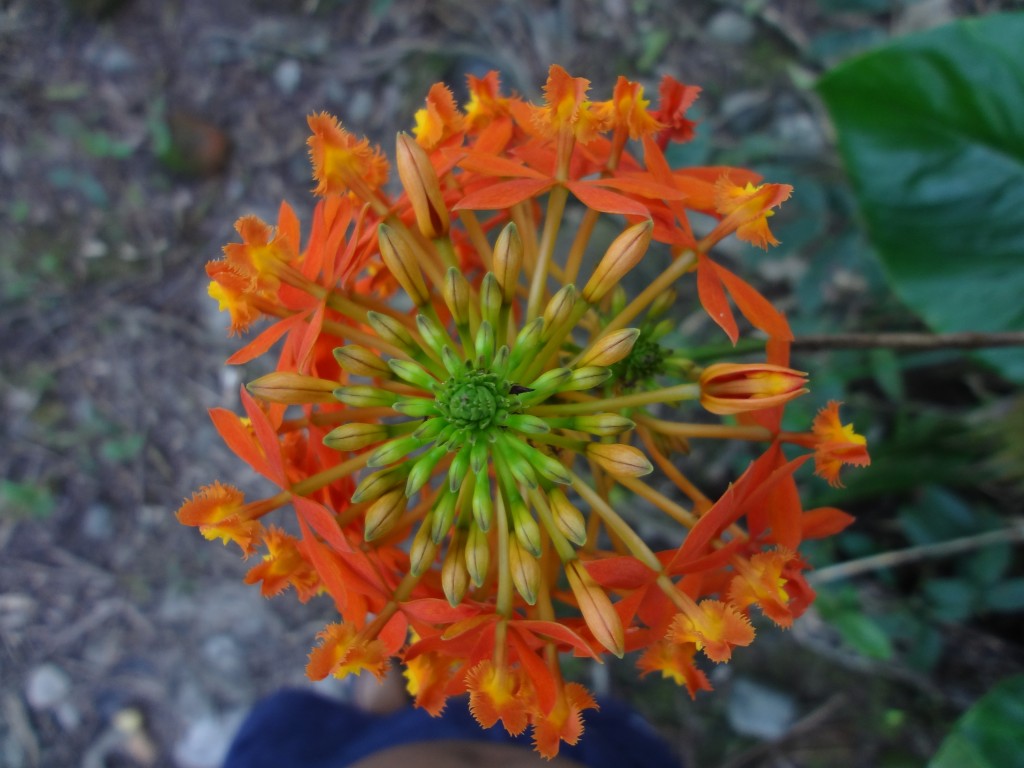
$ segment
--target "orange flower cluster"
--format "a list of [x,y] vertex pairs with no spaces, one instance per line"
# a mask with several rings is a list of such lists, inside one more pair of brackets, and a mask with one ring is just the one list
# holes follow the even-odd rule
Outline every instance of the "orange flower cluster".
[[[234,453],[279,490],[248,503],[233,487],[213,482],[181,505],[178,519],[259,559],[246,578],[269,597],[292,587],[301,601],[326,594],[340,617],[321,632],[306,667],[310,678],[384,672],[393,658],[401,662],[416,704],[438,715],[449,697],[468,693],[471,711],[484,728],[500,723],[514,734],[531,727],[538,752],[549,757],[581,738],[583,712],[597,705],[585,688],[562,677],[561,654],[594,658],[637,651],[642,673],[658,672],[695,692],[711,688],[697,654],[719,663],[753,640],[752,609],[785,628],[813,601],[799,549],[802,540],[833,535],[852,520],[836,508],[803,510],[793,474],[813,455],[817,474],[838,486],[840,466],[869,463],[864,439],[839,421],[838,404],[830,403],[806,433],[781,430],[785,404],[806,392],[807,375],[789,368],[789,323],[754,287],[710,257],[711,247],[730,234],[761,247],[776,243],[767,221],[792,190],[731,166],[672,169],[663,153],[668,143],[690,140],[694,124],[684,116],[700,90],[665,77],[655,110],[639,84],[620,78],[609,101],[590,101],[588,82],[554,66],[539,106],[502,92],[496,72],[469,82],[470,101],[461,109],[445,86],[435,84],[415,119],[414,136],[398,136],[395,167],[403,190],[388,192],[389,164],[380,151],[324,113],[308,118],[317,205],[304,243],[294,210],[282,203],[276,227],[245,216],[223,258],[207,265],[211,295],[230,316],[233,334],[270,321],[227,362],[241,365],[278,348],[276,369],[241,390],[244,417],[219,407],[210,413],[217,430]],[[693,276],[706,315],[735,343],[741,317],[767,338],[764,362],[700,364],[666,342],[677,281]],[[744,439],[764,450],[716,501],[705,494],[683,469],[691,440]],[[679,533],[666,547],[646,542],[634,531],[635,514],[666,514]],[[629,302],[620,283],[641,260],[662,259],[662,272]],[[602,217],[623,228],[594,266],[586,257]],[[267,516],[289,504],[295,511],[293,534],[267,522]],[[690,224],[694,212],[716,223],[702,236]],[[642,477],[657,469],[669,483],[649,484]],[[695,421],[674,419],[688,404]]]

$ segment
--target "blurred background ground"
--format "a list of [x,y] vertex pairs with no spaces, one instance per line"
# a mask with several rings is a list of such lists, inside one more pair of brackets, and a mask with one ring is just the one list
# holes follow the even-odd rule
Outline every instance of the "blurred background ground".
[[[506,87],[535,99],[552,61],[592,81],[595,99],[609,93],[618,73],[643,81],[652,95],[663,72],[702,86],[699,136],[678,161],[743,163],[797,188],[782,248],[746,269],[769,286],[799,325],[823,332],[910,320],[881,292],[879,273],[851,223],[829,126],[809,86],[820,72],[851,54],[898,35],[1013,5],[979,0],[764,2],[616,0],[504,3],[413,0],[225,0],[215,3],[139,0],[9,0],[0,3],[0,603],[0,766],[216,766],[234,725],[257,697],[286,684],[301,684],[305,655],[329,611],[323,602],[266,601],[240,581],[248,565],[173,520],[180,500],[214,478],[248,487],[254,482],[219,442],[204,413],[212,406],[235,407],[242,373],[221,365],[232,347],[205,289],[203,267],[233,235],[232,222],[246,212],[272,220],[282,197],[308,213],[305,114],[326,108],[389,149],[395,131],[407,128],[430,83],[445,78],[458,92],[465,73],[501,69]],[[633,682],[631,666],[614,666],[590,682],[632,699],[662,726],[693,765],[915,765],[930,753],[955,713],[1000,677],[1021,668],[1021,645],[1013,640],[1013,617],[940,625],[947,641],[962,650],[951,667],[942,650],[924,672],[845,649],[813,615],[799,631],[769,632],[734,664],[714,670],[717,692],[690,703],[685,693],[658,681]],[[851,598],[870,609],[889,599],[883,591],[831,596],[833,609]],[[861,386],[860,404],[885,409],[885,391]],[[844,250],[824,267],[812,259],[825,246]],[[966,387],[998,388],[982,371]],[[939,366],[919,386],[951,378]],[[951,409],[968,397],[958,383]]]

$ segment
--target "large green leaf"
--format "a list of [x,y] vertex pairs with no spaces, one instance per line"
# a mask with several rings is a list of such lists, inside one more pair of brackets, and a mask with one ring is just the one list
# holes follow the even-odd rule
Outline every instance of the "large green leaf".
[[1024,765],[1024,676],[1016,676],[1003,681],[992,689],[969,709],[954,726],[937,753],[928,764],[928,768],[1019,768]]
[[[904,39],[842,65],[823,77],[818,86],[837,128],[840,148],[871,235],[898,295],[935,331],[996,331],[1024,329],[1024,54],[1024,13],[1009,13],[964,21]],[[1010,379],[1024,382],[1024,353],[1017,349],[985,351],[984,357]]]

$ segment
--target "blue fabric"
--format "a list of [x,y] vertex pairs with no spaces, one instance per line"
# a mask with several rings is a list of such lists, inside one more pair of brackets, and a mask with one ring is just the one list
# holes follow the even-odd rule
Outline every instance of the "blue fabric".
[[[408,708],[386,715],[366,713],[349,704],[329,699],[308,691],[295,689],[278,692],[257,703],[235,736],[223,768],[342,768],[381,750],[403,744],[451,739],[521,745],[526,749],[533,749],[528,734],[512,738],[500,724],[488,730],[481,729],[468,711],[465,699],[451,699],[441,717],[433,718],[423,710]],[[585,734],[576,747],[563,744],[560,752],[591,768],[680,768],[681,764],[664,741],[638,714],[619,701],[602,701],[600,710],[584,712]]]

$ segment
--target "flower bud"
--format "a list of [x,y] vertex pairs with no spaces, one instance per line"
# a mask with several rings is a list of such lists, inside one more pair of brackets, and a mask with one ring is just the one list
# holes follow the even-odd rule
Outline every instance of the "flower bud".
[[288,404],[328,403],[334,401],[334,391],[337,387],[338,382],[286,371],[276,371],[258,378],[245,387],[253,395],[268,402]]
[[624,276],[637,264],[646,252],[652,237],[653,223],[650,219],[628,228],[613,241],[582,292],[583,299],[592,304],[597,302],[619,283]]
[[706,410],[719,415],[725,415],[760,410],[781,405],[807,392],[806,383],[806,373],[771,364],[741,364],[719,363],[707,367],[700,376],[701,397],[700,402]]
[[620,361],[630,354],[640,333],[639,329],[632,328],[615,331],[600,338],[592,345],[576,363],[576,367],[608,367]]
[[333,354],[340,367],[351,375],[380,378],[391,378],[392,374],[390,369],[385,361],[381,359],[380,355],[360,345],[352,344],[334,349]]
[[411,498],[417,492],[429,481],[434,468],[448,450],[442,445],[436,445],[415,460],[410,469],[406,484],[406,495]]
[[446,273],[442,289],[443,297],[456,325],[462,327],[467,326],[470,321],[470,298],[471,292],[469,283],[463,273],[454,267],[450,267]]
[[396,488],[386,493],[371,504],[364,514],[364,540],[369,541],[375,540],[390,532],[406,508],[407,500],[401,488]]
[[600,413],[574,416],[571,420],[570,428],[600,436],[615,436],[631,430],[635,425],[633,421],[619,414],[613,413]]
[[456,506],[459,496],[457,491],[453,492],[449,489],[444,489],[440,493],[429,518],[431,522],[431,529],[430,533],[432,541],[436,544],[440,544],[447,535],[454,521]]
[[490,548],[487,533],[476,526],[472,526],[467,537],[464,553],[466,566],[472,583],[477,587],[481,587],[486,578],[490,560]]
[[352,407],[376,407],[393,405],[398,398],[397,394],[371,386],[361,385],[350,385],[336,388],[333,393],[334,398],[343,403]]
[[426,237],[432,239],[444,236],[449,229],[449,215],[446,207],[438,178],[428,155],[408,134],[399,133],[396,144],[396,165],[399,176],[414,212],[419,230]]
[[587,626],[601,645],[620,658],[624,655],[624,632],[621,621],[609,597],[590,575],[579,560],[573,560],[565,564],[565,571],[571,588]]
[[531,605],[535,604],[541,577],[540,565],[534,556],[518,540],[513,538],[509,542],[508,546],[510,567],[513,583],[516,589],[526,602]]
[[429,568],[433,561],[438,547],[432,540],[430,535],[430,516],[428,515],[420,526],[410,546],[409,554],[410,572],[413,576],[419,577]]
[[414,436],[409,435],[391,440],[385,443],[372,452],[368,458],[366,465],[370,467],[386,466],[400,460],[419,448],[423,445],[422,441]]
[[399,232],[381,223],[378,227],[378,237],[380,254],[388,269],[402,288],[410,297],[418,308],[428,304],[430,297],[422,273],[417,263],[416,249]]
[[403,360],[391,359],[387,364],[391,370],[399,378],[408,383],[423,390],[432,391],[439,386],[439,382],[422,368],[418,364]]
[[481,532],[489,531],[493,515],[493,501],[489,475],[486,469],[476,473],[476,481],[473,491],[471,505],[474,521]]
[[645,455],[639,450],[632,446],[621,444],[589,443],[586,448],[586,453],[588,457],[593,459],[599,466],[613,476],[630,477],[637,477],[649,474],[653,471],[653,467]]
[[453,607],[461,602],[469,586],[470,578],[465,561],[464,550],[464,541],[466,537],[464,533],[457,535],[449,545],[441,568],[441,584],[446,597]]
[[501,290],[503,304],[510,305],[514,301],[523,259],[523,244],[515,224],[510,221],[502,230],[498,237],[493,250],[493,272],[498,285]]
[[351,498],[352,502],[357,503],[365,501],[373,501],[405,482],[408,471],[408,465],[403,463],[396,466],[383,469],[370,473],[359,482]]
[[586,521],[579,509],[569,502],[568,498],[561,489],[555,488],[547,494],[553,519],[556,527],[568,540],[579,546],[585,545],[587,538]]
[[573,371],[572,377],[561,387],[561,391],[583,391],[592,389],[599,386],[604,383],[612,376],[612,372],[608,368],[593,366],[586,367],[576,367]]
[[481,318],[488,322],[495,328],[498,324],[500,311],[503,300],[503,293],[493,273],[488,272],[482,281],[480,289]]
[[574,286],[570,284],[564,286],[555,293],[548,303],[542,315],[545,322],[544,342],[564,324],[571,319],[577,300],[577,294]]
[[373,444],[382,442],[389,437],[389,429],[384,425],[378,424],[358,423],[354,422],[337,427],[323,437],[323,443],[332,449],[345,452],[355,451]]
[[451,346],[452,339],[440,324],[431,318],[419,313],[416,317],[416,322],[417,328],[426,345],[435,352],[440,357],[443,353],[443,349],[447,346]]
[[415,342],[405,325],[396,319],[388,315],[371,311],[367,315],[367,322],[384,341],[414,355],[420,345]]
[[521,498],[512,501],[511,516],[515,539],[528,551],[536,557],[541,555],[541,534],[539,525]]

